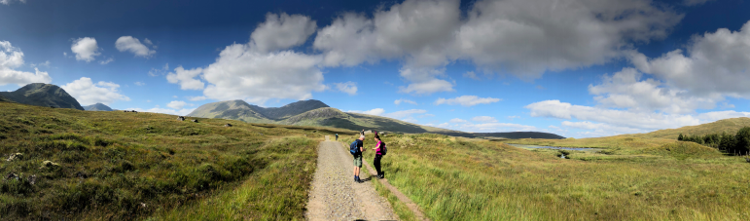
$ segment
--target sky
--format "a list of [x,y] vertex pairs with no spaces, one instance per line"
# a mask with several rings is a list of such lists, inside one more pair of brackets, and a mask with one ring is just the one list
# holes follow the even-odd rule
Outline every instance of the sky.
[[307,1],[196,1],[0,0],[0,91],[13,91],[29,83],[48,83],[60,86],[84,105],[103,103],[113,108],[183,115],[206,103],[239,99],[264,107],[276,107],[300,100],[316,99],[343,111],[380,115],[418,124],[470,132],[542,131],[578,138],[637,133],[709,123],[721,119],[750,116],[750,12],[750,3],[743,0],[505,0]]

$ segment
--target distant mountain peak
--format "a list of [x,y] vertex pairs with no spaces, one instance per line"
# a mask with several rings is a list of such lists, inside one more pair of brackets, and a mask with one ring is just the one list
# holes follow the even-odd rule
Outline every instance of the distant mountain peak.
[[114,111],[110,107],[102,103],[96,103],[96,104],[85,106],[83,108],[88,111]]
[[0,96],[2,96],[9,100],[19,103],[24,104],[40,106],[62,108],[70,108],[84,110],[84,108],[80,105],[76,99],[71,96],[63,89],[56,85],[41,83],[31,83],[13,92],[0,92]]

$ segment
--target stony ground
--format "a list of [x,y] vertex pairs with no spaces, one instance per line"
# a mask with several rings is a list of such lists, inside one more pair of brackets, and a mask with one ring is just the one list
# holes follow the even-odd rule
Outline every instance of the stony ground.
[[325,141],[320,143],[317,166],[309,198],[308,210],[306,215],[308,220],[356,220],[360,219],[369,220],[396,220],[397,217],[387,200],[378,195],[371,183],[370,175],[363,172],[360,177],[366,182],[360,183],[353,182],[353,165],[351,156],[342,144],[334,141]]

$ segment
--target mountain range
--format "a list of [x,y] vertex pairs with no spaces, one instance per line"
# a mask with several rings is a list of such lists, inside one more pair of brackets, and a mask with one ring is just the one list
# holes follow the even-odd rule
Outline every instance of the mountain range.
[[365,114],[346,112],[333,108],[318,100],[309,100],[299,101],[279,107],[266,108],[249,104],[242,100],[231,100],[204,104],[187,115],[194,117],[232,119],[252,123],[263,123],[304,126],[321,126],[348,129],[358,131],[362,129],[372,129],[380,131],[410,133],[434,133],[467,137],[527,138],[537,138],[560,139],[565,138],[555,134],[539,132],[480,133],[470,133],[427,126],[410,123],[389,118]]
[[85,109],[80,105],[76,99],[71,96],[64,90],[56,85],[40,83],[32,83],[12,92],[0,92],[0,97],[3,97],[7,100],[23,104],[59,108],[69,108],[81,110]]
[[[357,113],[343,112],[317,100],[305,100],[292,103],[279,107],[263,107],[249,104],[242,100],[230,100],[204,104],[186,116],[206,118],[218,118],[236,120],[252,123],[289,125],[302,126],[329,127],[347,129],[358,131],[362,129],[404,133],[434,133],[467,137],[502,138],[537,138],[560,139],[565,138],[555,134],[539,132],[480,133],[470,133],[415,124],[385,117]],[[8,101],[37,106],[60,108],[68,108],[91,111],[113,111],[106,104],[98,103],[82,107],[77,100],[60,87],[51,84],[33,83],[12,92],[0,92],[0,101]]]

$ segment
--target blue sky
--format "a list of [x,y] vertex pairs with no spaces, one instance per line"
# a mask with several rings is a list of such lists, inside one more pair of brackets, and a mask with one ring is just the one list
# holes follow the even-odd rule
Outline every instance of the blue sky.
[[521,0],[436,1],[428,0],[387,1],[178,1],[0,0],[0,91],[11,91],[29,83],[41,82],[59,85],[85,105],[102,102],[116,109],[129,109],[183,115],[203,104],[223,100],[242,99],[257,105],[273,107],[304,99],[317,99],[342,110],[385,116],[420,124],[473,132],[528,131],[546,131],[570,137],[589,137],[642,132],[700,124],[727,118],[749,116],[750,80],[750,3],[738,0],[631,1],[609,0],[563,0],[559,1]]

